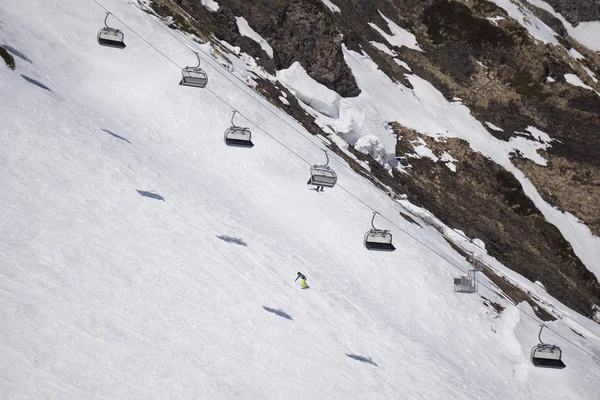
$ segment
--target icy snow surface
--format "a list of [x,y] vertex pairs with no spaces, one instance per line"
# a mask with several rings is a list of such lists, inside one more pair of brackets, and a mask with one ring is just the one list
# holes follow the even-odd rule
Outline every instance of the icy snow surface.
[[418,45],[416,38],[413,34],[397,25],[393,21],[389,19],[379,11],[380,14],[387,24],[389,29],[392,33],[392,35],[389,35],[375,24],[373,23],[369,23],[370,26],[378,32],[381,36],[385,38],[390,45],[400,47],[404,46],[411,49],[422,51],[422,50]]
[[242,17],[235,17],[239,32],[243,36],[245,36],[251,39],[260,45],[261,47],[267,54],[271,58],[273,58],[273,50],[266,40],[262,37],[250,27],[246,19]]
[[[96,36],[105,12],[95,4],[73,0],[29,0],[2,0],[0,41],[18,52],[16,71],[0,68],[0,134],[0,398],[48,400],[181,399],[389,400],[394,399],[595,399],[600,389],[600,367],[579,349],[548,331],[544,338],[563,347],[565,371],[537,370],[529,362],[530,348],[537,343],[537,325],[484,286],[479,294],[508,308],[499,317],[478,297],[452,293],[452,280],[460,271],[381,218],[376,225],[393,230],[396,253],[370,253],[361,245],[372,211],[339,187],[318,194],[305,188],[309,166],[259,130],[257,124],[310,163],[323,162],[323,152],[306,139],[316,140],[278,108],[260,108],[250,89],[230,77],[225,62],[204,55],[212,50],[175,31],[163,30],[131,1],[102,0],[108,10],[182,66],[195,56],[168,33],[178,35],[202,55],[210,80],[206,90],[179,86],[180,70],[117,21],[111,25],[124,29],[127,49],[119,50],[98,46]],[[336,160],[331,163],[339,175],[339,184],[464,271],[469,267],[432,226],[420,228],[397,216],[401,206]],[[228,148],[221,135],[230,124],[231,107],[243,113],[238,122],[253,127],[254,149]],[[592,334],[582,338],[561,321],[547,324],[578,346],[600,355],[600,345]],[[245,80],[248,60],[231,55],[233,73]],[[298,270],[307,275],[311,289],[303,291],[293,282]]]

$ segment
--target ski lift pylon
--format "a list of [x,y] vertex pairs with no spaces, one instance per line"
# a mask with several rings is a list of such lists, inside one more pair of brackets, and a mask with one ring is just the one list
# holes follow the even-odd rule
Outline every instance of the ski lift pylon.
[[98,43],[103,46],[111,47],[121,49],[125,48],[126,46],[124,43],[124,34],[121,30],[114,28],[110,28],[107,24],[107,19],[109,15],[113,15],[109,12],[106,12],[105,20],[104,21],[105,27],[99,30],[97,36]]
[[225,143],[230,146],[249,148],[253,147],[254,145],[251,140],[251,132],[249,128],[236,126],[234,122],[234,118],[237,112],[238,111],[234,110],[231,120],[231,126],[225,131],[224,135]]
[[312,185],[317,187],[326,187],[330,188],[334,187],[337,181],[337,175],[334,170],[329,167],[329,159],[328,154],[326,150],[324,150],[326,157],[326,164],[322,165],[313,165],[310,170],[311,177],[310,177],[306,185]]
[[185,86],[197,87],[202,88],[206,87],[208,81],[208,77],[205,71],[200,67],[201,61],[199,54],[195,51],[198,61],[198,66],[187,66],[182,69],[182,78],[179,84]]
[[540,330],[538,336],[539,344],[533,347],[531,354],[531,360],[533,365],[537,367],[560,369],[567,367],[562,360],[562,350],[557,346],[543,343],[541,339],[541,334],[545,325],[540,325]]
[[463,275],[458,278],[454,278],[454,291],[462,293],[474,293],[478,291],[478,283],[476,277],[476,273],[482,271],[483,269],[480,261],[475,257],[474,252],[470,252],[469,260],[472,267],[467,273],[467,275]]
[[396,250],[392,242],[392,236],[391,232],[387,230],[383,230],[375,228],[374,223],[375,216],[379,213],[375,210],[371,221],[372,229],[368,231],[365,235],[364,242],[365,246],[368,250],[379,251],[384,251],[391,252]]

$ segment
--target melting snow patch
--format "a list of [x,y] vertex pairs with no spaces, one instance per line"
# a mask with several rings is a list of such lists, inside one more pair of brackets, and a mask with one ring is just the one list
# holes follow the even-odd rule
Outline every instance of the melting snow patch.
[[538,18],[518,0],[490,0],[494,3],[505,10],[508,14],[511,17],[518,21],[522,26],[526,28],[533,37],[545,43],[550,43],[558,46],[559,43],[555,36],[555,32]]
[[218,3],[216,1],[212,0],[201,0],[202,5],[207,9],[212,12],[214,12],[218,11],[220,7]]
[[570,56],[576,59],[585,59],[585,57],[574,48],[571,48],[568,52]]
[[422,50],[418,45],[415,35],[406,30],[402,28],[386,17],[379,11],[379,12],[382,17],[387,23],[392,35],[389,35],[381,29],[374,23],[369,23],[369,25],[385,38],[387,42],[393,46],[400,47],[404,46],[411,49],[422,51]]
[[414,150],[417,155],[422,158],[425,157],[430,159],[436,162],[440,160],[428,146],[425,141],[421,138],[418,138],[418,140],[413,142],[412,143],[414,147]]
[[407,63],[401,60],[394,58],[394,61],[399,65],[403,67],[409,71],[410,72],[412,72],[411,68],[409,67]]
[[454,163],[459,161],[455,159],[447,152],[443,152],[440,158],[440,159],[443,163],[444,162],[447,167],[454,172],[456,172],[456,166]]
[[555,82],[555,79],[550,76],[548,76],[547,79],[547,81],[553,83],[551,82]]
[[314,110],[331,118],[338,118],[341,98],[336,92],[317,82],[309,76],[299,62],[295,62],[287,69],[278,71],[276,74],[277,79],[293,93],[301,102],[309,106]]
[[283,96],[279,96],[279,99],[284,105],[289,106],[290,104],[288,100],[284,97]]
[[261,47],[267,54],[271,58],[273,58],[273,49],[264,38],[263,38],[255,31],[250,27],[246,19],[242,17],[235,17],[238,28],[241,35],[249,38],[258,43]]
[[487,18],[490,22],[496,26],[499,26],[498,21],[503,20],[506,18],[499,16],[497,16],[492,18]]
[[549,147],[552,140],[547,134],[534,127],[530,126],[525,130],[529,133],[520,133],[523,135],[531,135],[534,139],[533,141],[521,136],[511,138],[508,143],[521,157],[527,158],[535,162],[536,164],[546,166],[548,161],[542,157],[538,152],[538,150],[544,150]]
[[584,65],[582,65],[582,67],[584,70],[590,77],[593,81],[594,83],[598,83],[598,80],[595,75],[589,68]]
[[498,127],[493,124],[489,122],[485,122],[486,125],[491,129],[497,131],[503,132],[503,129],[499,127]]
[[548,4],[544,1],[540,0],[528,0],[528,2],[549,12],[561,21],[566,29],[569,35],[588,48],[593,51],[600,51],[600,21],[581,22],[575,27],[567,21],[562,15],[558,13]]
[[321,0],[322,3],[329,8],[331,12],[337,13],[341,13],[341,9],[330,1],[331,0]]
[[397,53],[387,47],[385,44],[373,41],[371,41],[370,44],[377,48],[379,50],[391,56],[395,56],[398,54]]
[[575,86],[577,86],[590,90],[595,91],[600,97],[600,93],[596,92],[593,88],[585,84],[577,75],[571,74],[565,74],[564,76],[566,81],[571,84]]

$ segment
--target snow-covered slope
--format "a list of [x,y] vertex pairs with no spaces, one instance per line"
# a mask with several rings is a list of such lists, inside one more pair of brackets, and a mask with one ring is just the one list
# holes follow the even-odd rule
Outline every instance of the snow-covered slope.
[[[558,321],[548,325],[570,343],[548,331],[544,339],[562,346],[566,370],[536,370],[528,361],[529,351],[537,341],[537,323],[484,287],[479,294],[508,308],[498,317],[477,295],[454,295],[451,280],[458,272],[450,263],[469,268],[433,227],[419,227],[397,216],[401,206],[336,161],[340,186],[319,194],[305,188],[309,166],[253,125],[253,121],[304,160],[322,162],[322,152],[305,131],[303,137],[288,127],[296,124],[276,108],[267,110],[214,69],[226,73],[215,61],[204,60],[210,79],[206,90],[178,86],[180,70],[164,57],[181,66],[194,62],[194,55],[141,11],[136,2],[105,0],[101,3],[156,48],[110,17],[109,24],[124,29],[127,49],[117,50],[99,46],[94,39],[105,13],[96,3],[67,0],[4,0],[0,7],[0,41],[17,54],[17,71],[0,68],[0,184],[0,399],[483,399],[595,399],[600,389],[600,367],[583,349],[600,357],[600,341],[594,334],[582,338]],[[363,233],[369,228],[372,207],[413,237],[380,218],[377,225],[393,229],[396,253],[371,253],[362,246]],[[252,120],[235,122],[254,127],[253,150],[226,147],[221,134],[229,124],[232,106]],[[312,289],[303,292],[293,281],[298,270],[307,275]]]

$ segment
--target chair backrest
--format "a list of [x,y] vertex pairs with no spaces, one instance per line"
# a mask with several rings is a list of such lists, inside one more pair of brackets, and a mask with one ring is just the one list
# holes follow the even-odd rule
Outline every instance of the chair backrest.
[[327,187],[333,187],[337,181],[337,176],[335,172],[331,169],[327,167],[319,166],[313,166],[310,171],[311,173],[311,179],[309,182],[314,185],[322,186]]

